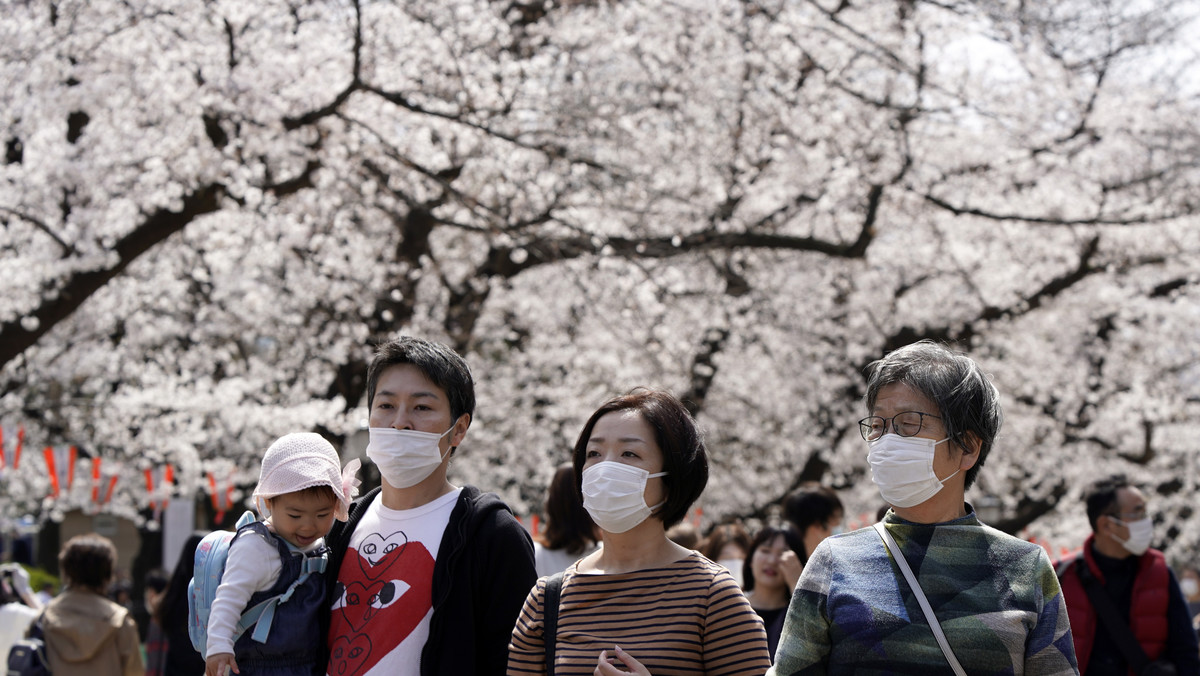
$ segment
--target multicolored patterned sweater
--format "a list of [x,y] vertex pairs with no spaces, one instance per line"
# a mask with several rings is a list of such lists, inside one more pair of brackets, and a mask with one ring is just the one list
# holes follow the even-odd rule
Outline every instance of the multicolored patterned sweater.
[[[970,676],[997,674],[1078,674],[1065,603],[1052,565],[1043,548],[981,524],[970,509],[966,517],[939,524],[912,524],[889,512],[884,521],[921,585],[959,662]],[[771,675],[819,674],[915,674],[950,673],[949,666],[913,593],[873,527],[826,539],[816,549],[804,569],[792,598]]]

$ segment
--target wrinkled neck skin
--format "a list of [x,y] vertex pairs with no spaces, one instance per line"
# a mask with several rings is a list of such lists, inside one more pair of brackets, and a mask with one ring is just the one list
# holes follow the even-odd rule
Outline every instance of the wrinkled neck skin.
[[960,474],[947,481],[941,490],[924,502],[914,506],[906,508],[892,506],[892,510],[901,518],[912,523],[927,524],[943,523],[961,518],[967,515],[965,503],[965,493]]
[[632,529],[623,533],[612,533],[601,530],[602,547],[581,561],[576,569],[581,573],[608,574],[619,574],[666,566],[690,555],[692,551],[674,543],[667,537],[663,521],[652,515]]

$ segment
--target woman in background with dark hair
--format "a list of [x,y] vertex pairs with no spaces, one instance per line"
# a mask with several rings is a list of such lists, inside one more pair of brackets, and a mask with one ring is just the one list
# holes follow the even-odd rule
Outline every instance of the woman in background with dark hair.
[[205,660],[192,646],[188,630],[188,585],[193,576],[195,551],[204,533],[193,533],[185,543],[182,549],[165,594],[157,608],[154,617],[161,626],[166,640],[166,654],[162,672],[166,676],[202,676],[205,672]]
[[132,615],[127,609],[107,598],[105,592],[113,577],[116,560],[116,549],[109,539],[96,534],[85,534],[70,538],[59,553],[59,565],[67,588],[46,606],[39,622],[43,634],[50,671],[57,676],[141,676],[144,672],[138,629]]
[[544,607],[548,578],[541,578],[529,594],[511,637],[507,674],[546,674],[547,649],[553,652],[553,673],[559,676],[612,676],[623,674],[703,673],[712,676],[760,676],[770,665],[762,623],[727,570],[692,550],[679,546],[667,537],[667,528],[681,521],[705,487],[708,476],[707,451],[700,431],[683,403],[665,391],[639,389],[605,403],[588,419],[573,449],[573,470],[586,509],[602,533],[603,546],[564,571],[558,605],[548,610],[557,617],[556,631],[546,631]]
[[584,508],[575,484],[573,465],[568,462],[558,466],[549,486],[545,506],[547,521],[545,530],[536,537],[534,543],[535,565],[538,577],[547,576],[562,571],[579,559],[595,550],[598,538],[595,526]]
[[759,531],[751,543],[743,568],[744,592],[751,605],[762,619],[767,634],[768,650],[773,659],[782,630],[791,596],[799,575],[799,570],[789,571],[784,564],[784,556],[790,554],[793,558],[803,555],[804,545],[793,529],[786,527],[766,526]]

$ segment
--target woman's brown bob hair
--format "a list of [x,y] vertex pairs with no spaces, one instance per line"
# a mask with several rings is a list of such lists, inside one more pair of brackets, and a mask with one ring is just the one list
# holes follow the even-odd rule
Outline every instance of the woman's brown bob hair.
[[707,453],[702,434],[686,407],[669,392],[645,388],[636,388],[628,393],[607,401],[591,415],[580,434],[572,452],[576,486],[582,492],[582,474],[586,459],[586,449],[597,421],[606,414],[622,411],[636,411],[654,430],[656,442],[663,456],[663,471],[667,473],[662,479],[666,490],[666,501],[651,515],[660,519],[667,529],[683,520],[692,505],[704,490],[708,477]]

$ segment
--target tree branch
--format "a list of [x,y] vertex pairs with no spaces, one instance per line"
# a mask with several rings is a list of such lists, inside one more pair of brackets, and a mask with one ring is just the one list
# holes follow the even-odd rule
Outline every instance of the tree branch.
[[92,295],[124,270],[142,254],[185,227],[199,216],[216,211],[225,192],[224,185],[214,183],[200,187],[186,196],[179,212],[160,209],[120,240],[113,249],[118,259],[111,265],[98,269],[76,272],[67,277],[58,289],[57,295],[44,301],[31,315],[0,324],[0,365],[5,365],[34,344],[57,324],[68,317]]

